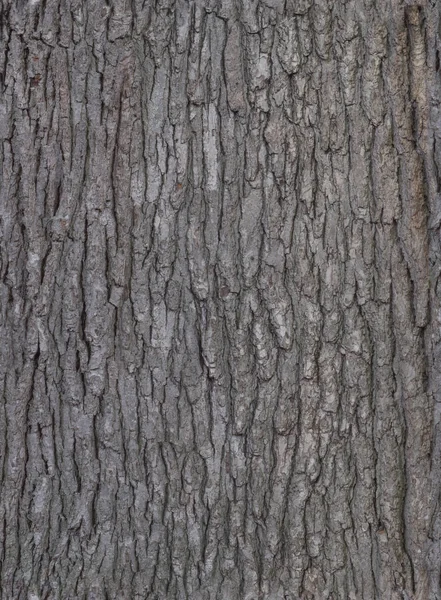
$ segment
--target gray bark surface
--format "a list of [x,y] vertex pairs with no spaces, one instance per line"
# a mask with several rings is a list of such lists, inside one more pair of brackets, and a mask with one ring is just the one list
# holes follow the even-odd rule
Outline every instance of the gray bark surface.
[[441,226],[440,5],[436,1],[362,0],[65,0],[2,0],[0,27],[0,387],[0,595],[2,599],[297,600],[432,600],[441,598],[441,435]]

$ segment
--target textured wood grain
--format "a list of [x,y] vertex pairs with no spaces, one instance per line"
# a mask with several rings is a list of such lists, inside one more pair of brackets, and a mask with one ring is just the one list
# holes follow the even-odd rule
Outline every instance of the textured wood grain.
[[441,429],[441,243],[440,7],[435,0],[417,3],[397,0],[110,0],[2,0],[0,27],[0,386],[0,592],[1,599],[388,600],[441,598]]

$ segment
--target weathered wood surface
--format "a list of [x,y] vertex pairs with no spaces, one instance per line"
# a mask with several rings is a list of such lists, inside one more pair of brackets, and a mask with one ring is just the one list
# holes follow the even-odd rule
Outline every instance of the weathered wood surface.
[[441,220],[440,5],[434,0],[417,4],[395,0],[111,0],[3,0],[0,24],[0,245],[1,342],[0,351],[0,586],[2,599],[388,600],[441,598],[440,431],[441,384],[440,229]]

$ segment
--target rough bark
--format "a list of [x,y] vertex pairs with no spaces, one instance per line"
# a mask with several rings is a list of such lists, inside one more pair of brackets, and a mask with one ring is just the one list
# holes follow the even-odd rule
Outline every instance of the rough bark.
[[384,600],[441,598],[440,430],[441,408],[441,226],[440,5],[434,0],[417,4],[390,0],[111,0],[3,0],[0,24],[1,251],[0,584],[2,599]]

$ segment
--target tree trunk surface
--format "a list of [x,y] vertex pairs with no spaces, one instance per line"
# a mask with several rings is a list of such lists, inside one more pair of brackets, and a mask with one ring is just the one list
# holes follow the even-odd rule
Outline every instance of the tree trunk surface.
[[434,0],[407,2],[392,0],[110,0],[3,0],[0,22],[0,236],[0,353],[0,586],[2,599],[173,600],[432,600],[441,598],[441,426],[441,203],[440,4]]

